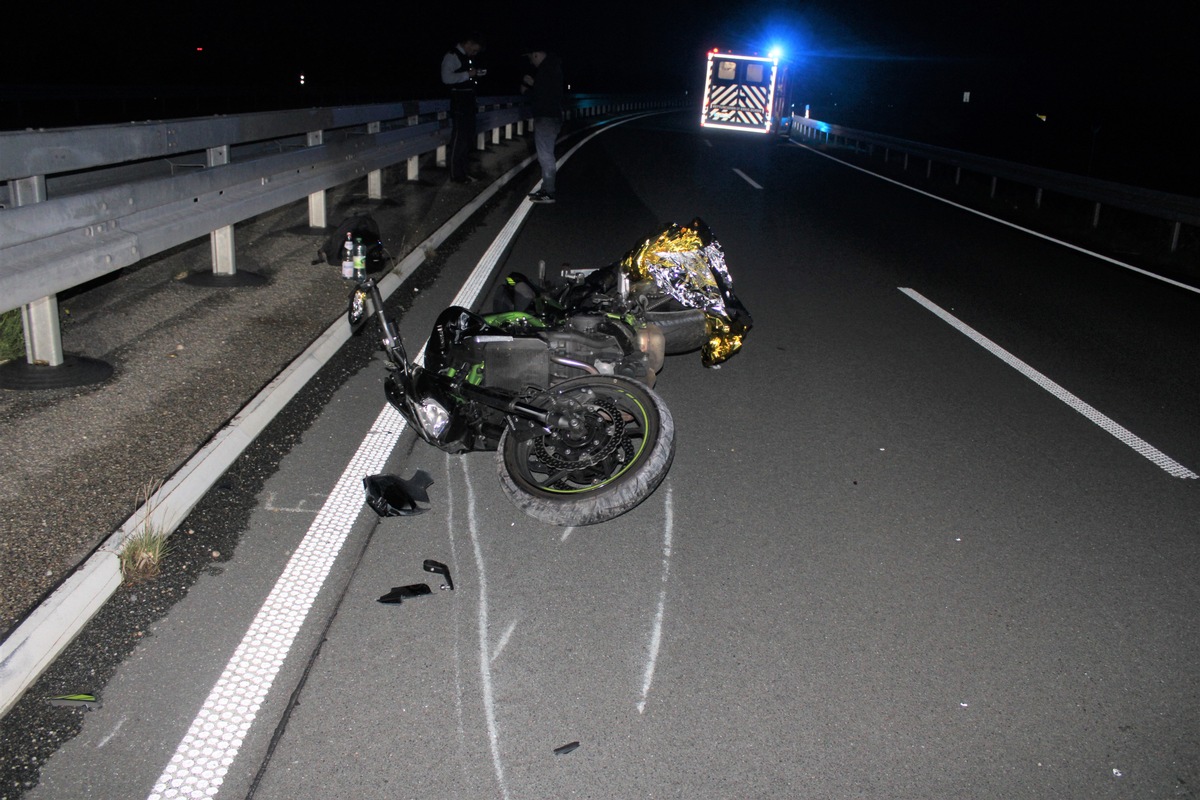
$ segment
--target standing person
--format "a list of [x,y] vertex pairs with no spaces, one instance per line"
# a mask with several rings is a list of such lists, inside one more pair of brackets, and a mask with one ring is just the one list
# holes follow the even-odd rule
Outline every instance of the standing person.
[[536,49],[524,54],[535,68],[534,74],[525,76],[521,92],[529,92],[532,100],[532,112],[534,120],[534,137],[537,156],[542,176],[541,189],[528,195],[531,201],[539,203],[555,203],[556,173],[555,144],[562,127],[565,92],[562,62],[559,56],[544,49]]
[[475,68],[473,60],[483,48],[478,34],[469,34],[444,55],[441,67],[441,80],[449,89],[451,104],[450,114],[452,127],[448,161],[451,181],[458,183],[467,183],[476,179],[468,173],[468,161],[476,131],[476,92],[477,78],[486,75],[486,70]]

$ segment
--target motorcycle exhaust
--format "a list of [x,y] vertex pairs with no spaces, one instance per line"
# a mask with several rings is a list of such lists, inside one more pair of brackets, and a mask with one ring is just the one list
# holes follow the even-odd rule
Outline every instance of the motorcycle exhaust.
[[647,356],[647,367],[653,374],[661,370],[665,359],[666,345],[666,338],[661,328],[655,324],[648,324],[637,331],[637,341],[639,350]]

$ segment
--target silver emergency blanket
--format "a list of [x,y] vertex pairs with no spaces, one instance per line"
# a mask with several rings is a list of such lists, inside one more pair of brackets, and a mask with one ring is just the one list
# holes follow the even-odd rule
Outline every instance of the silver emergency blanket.
[[626,255],[620,264],[631,281],[651,280],[662,290],[685,307],[705,310],[708,320],[708,340],[701,349],[703,364],[710,366],[723,362],[739,349],[752,324],[751,316],[733,293],[732,282],[720,244],[714,239],[702,221],[696,220],[689,226],[671,224],[655,237]]

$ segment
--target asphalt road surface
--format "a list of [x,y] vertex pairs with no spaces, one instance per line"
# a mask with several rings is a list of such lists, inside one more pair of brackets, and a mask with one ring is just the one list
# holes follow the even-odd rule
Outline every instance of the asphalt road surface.
[[[449,457],[417,441],[385,412],[379,360],[348,379],[268,481],[222,574],[204,576],[118,671],[78,736],[46,763],[32,797],[483,798],[1131,798],[1200,796],[1200,578],[1200,297],[872,177],[802,147],[698,130],[690,116],[668,114],[610,127],[580,148],[561,169],[558,204],[532,208],[497,270],[604,265],[666,222],[704,218],[724,245],[737,292],[756,320],[743,352],[717,371],[703,369],[697,356],[671,357],[657,384],[677,423],[677,453],[667,481],[640,508],[604,525],[564,530],[528,519],[502,497],[491,453]],[[522,201],[519,192],[489,209],[401,321],[413,350]],[[361,505],[355,485],[366,469],[432,476],[430,512],[380,521]],[[393,606],[376,602],[390,587],[426,582],[433,594]],[[449,564],[455,589],[421,569],[425,558]]]

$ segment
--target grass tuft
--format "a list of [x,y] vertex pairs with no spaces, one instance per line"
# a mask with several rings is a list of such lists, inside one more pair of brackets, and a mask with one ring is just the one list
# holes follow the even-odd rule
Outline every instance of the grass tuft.
[[125,581],[129,583],[136,583],[152,579],[159,574],[162,562],[169,551],[168,532],[153,522],[153,513],[158,505],[151,500],[161,486],[161,480],[144,485],[138,496],[143,515],[143,521],[134,533],[125,540],[119,558],[120,568]]

